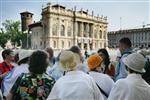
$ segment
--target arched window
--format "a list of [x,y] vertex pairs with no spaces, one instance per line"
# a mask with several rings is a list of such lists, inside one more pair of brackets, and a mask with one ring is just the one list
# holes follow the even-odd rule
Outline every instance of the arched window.
[[72,29],[71,26],[68,26],[68,30],[67,35],[70,36],[71,36]]
[[63,25],[61,25],[61,36],[65,36],[65,26]]
[[57,24],[53,24],[52,29],[52,34],[56,36],[58,31],[57,32],[58,28],[58,25]]
[[94,37],[97,38],[97,30],[95,30],[94,33]]
[[[47,25],[44,25],[44,34],[47,34]],[[36,36],[36,33],[35,34]]]
[[95,50],[97,47],[97,43],[95,41]]
[[106,39],[106,31],[104,31],[103,38]]
[[57,46],[56,41],[53,41],[53,47],[56,48]]
[[64,47],[64,43],[63,39],[61,43],[62,45],[62,50]]
[[102,36],[102,31],[100,29],[99,33],[99,37],[101,40]]
[[106,43],[104,43],[104,48],[106,48]]
[[71,44],[70,40],[69,42],[68,40],[68,46],[70,49]]
[[100,41],[100,48],[102,48],[102,43]]

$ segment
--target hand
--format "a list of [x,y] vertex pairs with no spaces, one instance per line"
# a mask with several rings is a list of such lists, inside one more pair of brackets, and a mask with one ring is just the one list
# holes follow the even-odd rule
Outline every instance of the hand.
[[0,76],[1,81],[8,73],[9,72],[6,72],[2,74]]

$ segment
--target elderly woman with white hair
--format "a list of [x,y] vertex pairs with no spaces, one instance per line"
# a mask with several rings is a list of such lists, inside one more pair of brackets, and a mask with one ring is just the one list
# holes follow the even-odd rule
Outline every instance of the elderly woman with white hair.
[[96,85],[95,81],[90,76],[85,73],[81,71],[77,70],[77,65],[75,60],[74,53],[70,51],[62,51],[60,55],[60,63],[62,67],[66,72],[65,76],[61,77],[58,81],[57,80],[50,94],[47,99],[48,100],[103,100],[103,97],[98,88]]
[[143,56],[144,55],[142,55],[138,53],[134,53],[132,54],[131,54],[123,59],[123,64],[124,62],[127,72],[128,70],[128,74],[127,78],[118,80],[115,84],[111,91],[110,95],[109,96],[108,100],[150,100],[150,85],[144,81],[144,78],[143,80],[141,76],[145,71],[144,66],[146,61],[145,60]]

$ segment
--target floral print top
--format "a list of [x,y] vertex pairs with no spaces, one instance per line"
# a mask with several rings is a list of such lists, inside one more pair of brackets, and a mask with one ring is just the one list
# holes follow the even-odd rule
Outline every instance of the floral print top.
[[47,73],[41,74],[37,74],[25,73],[27,74],[22,74],[17,80],[13,86],[11,90],[11,92],[14,96],[15,98],[13,99],[18,100],[45,100],[48,96],[55,82],[55,80],[51,77],[46,74]]

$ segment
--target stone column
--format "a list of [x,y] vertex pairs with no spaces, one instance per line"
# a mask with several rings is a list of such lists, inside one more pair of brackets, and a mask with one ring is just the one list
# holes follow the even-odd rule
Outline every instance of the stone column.
[[75,23],[75,28],[74,33],[75,31],[74,35],[75,33],[75,42],[74,40],[75,44],[76,45],[77,45],[77,41],[78,33],[78,24],[76,20]]
[[95,46],[93,45],[95,45],[94,40],[94,24],[92,24],[91,27],[91,31],[90,35],[91,33],[92,43],[92,48],[93,50]]
[[84,28],[83,30],[84,26],[83,28],[83,22],[81,22],[80,25],[80,35],[82,40],[81,41],[81,49],[84,49],[84,45],[83,36],[83,32]]
[[86,27],[86,33],[87,31],[86,36],[89,37],[89,24],[87,22]]
[[81,22],[80,25],[80,36],[83,37],[83,30],[84,26],[83,28],[83,22]]
[[53,25],[53,21],[50,15],[50,23],[49,21],[50,25],[49,27],[50,31],[48,39],[48,48],[50,46],[51,48],[53,44],[52,37],[52,31]]
[[[58,17],[57,21],[58,19],[58,25],[57,36],[60,37],[61,35],[60,36],[61,28],[61,21],[59,17]],[[61,49],[61,42],[60,38],[58,38],[58,42],[57,49]]]
[[87,50],[90,50],[90,46],[89,35],[89,26],[90,28],[89,23],[86,24],[86,31],[87,29],[86,33],[87,31],[86,36],[88,37]]

